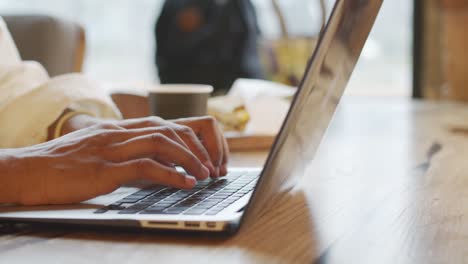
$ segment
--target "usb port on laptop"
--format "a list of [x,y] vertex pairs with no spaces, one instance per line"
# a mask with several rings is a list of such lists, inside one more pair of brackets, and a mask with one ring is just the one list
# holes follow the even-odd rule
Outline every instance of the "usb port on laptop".
[[206,222],[206,226],[209,228],[215,228],[216,226],[216,222]]
[[197,228],[200,227],[200,223],[198,222],[185,222],[185,227],[193,228]]

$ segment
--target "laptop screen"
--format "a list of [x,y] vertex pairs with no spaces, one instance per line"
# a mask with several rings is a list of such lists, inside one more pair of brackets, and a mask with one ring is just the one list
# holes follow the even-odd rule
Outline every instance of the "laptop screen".
[[271,202],[275,202],[275,198],[293,187],[299,177],[303,176],[307,165],[311,162],[330,123],[360,55],[381,6],[383,0],[337,0],[329,19],[309,62],[303,78],[281,130],[277,137],[256,188],[247,208],[247,213],[243,215],[249,219],[265,208],[269,208]]

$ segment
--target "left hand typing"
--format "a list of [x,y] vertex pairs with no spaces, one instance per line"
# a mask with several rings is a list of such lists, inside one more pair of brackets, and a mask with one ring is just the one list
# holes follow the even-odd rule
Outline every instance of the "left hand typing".
[[187,145],[194,155],[198,157],[210,171],[211,177],[218,177],[227,175],[227,166],[229,154],[229,149],[226,141],[215,119],[211,117],[201,117],[187,118],[168,121],[157,117],[151,117],[121,120],[103,120],[84,115],[78,115],[68,120],[63,129],[62,135],[93,125],[100,124],[111,124],[116,125],[125,129],[131,129],[142,133],[146,133],[150,130],[160,126],[164,126],[183,140]]

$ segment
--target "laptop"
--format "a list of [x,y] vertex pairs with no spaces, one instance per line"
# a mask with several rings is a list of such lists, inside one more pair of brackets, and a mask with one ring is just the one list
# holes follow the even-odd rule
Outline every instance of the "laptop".
[[148,229],[219,232],[236,232],[244,225],[248,225],[258,219],[263,211],[274,207],[276,201],[296,184],[298,178],[304,175],[306,166],[310,163],[332,118],[382,4],[382,0],[337,0],[305,71],[304,77],[295,95],[288,113],[278,134],[263,168],[230,168],[226,177],[201,181],[191,190],[181,190],[158,185],[144,184],[138,187],[122,187],[111,193],[76,205],[58,206],[36,206],[32,207],[8,206],[0,207],[0,221],[25,222],[34,222],[121,227],[130,227]]

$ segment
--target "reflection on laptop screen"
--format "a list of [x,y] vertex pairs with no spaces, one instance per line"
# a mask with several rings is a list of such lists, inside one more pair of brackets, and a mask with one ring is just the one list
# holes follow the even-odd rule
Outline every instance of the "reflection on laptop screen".
[[331,120],[356,64],[383,1],[369,0],[337,0],[325,29],[322,34],[307,68],[303,79],[279,135],[278,135],[250,204],[252,204],[253,210],[270,207],[267,203],[272,201],[274,196],[286,189],[290,189],[294,185],[296,178],[305,174],[306,165],[310,163]]

